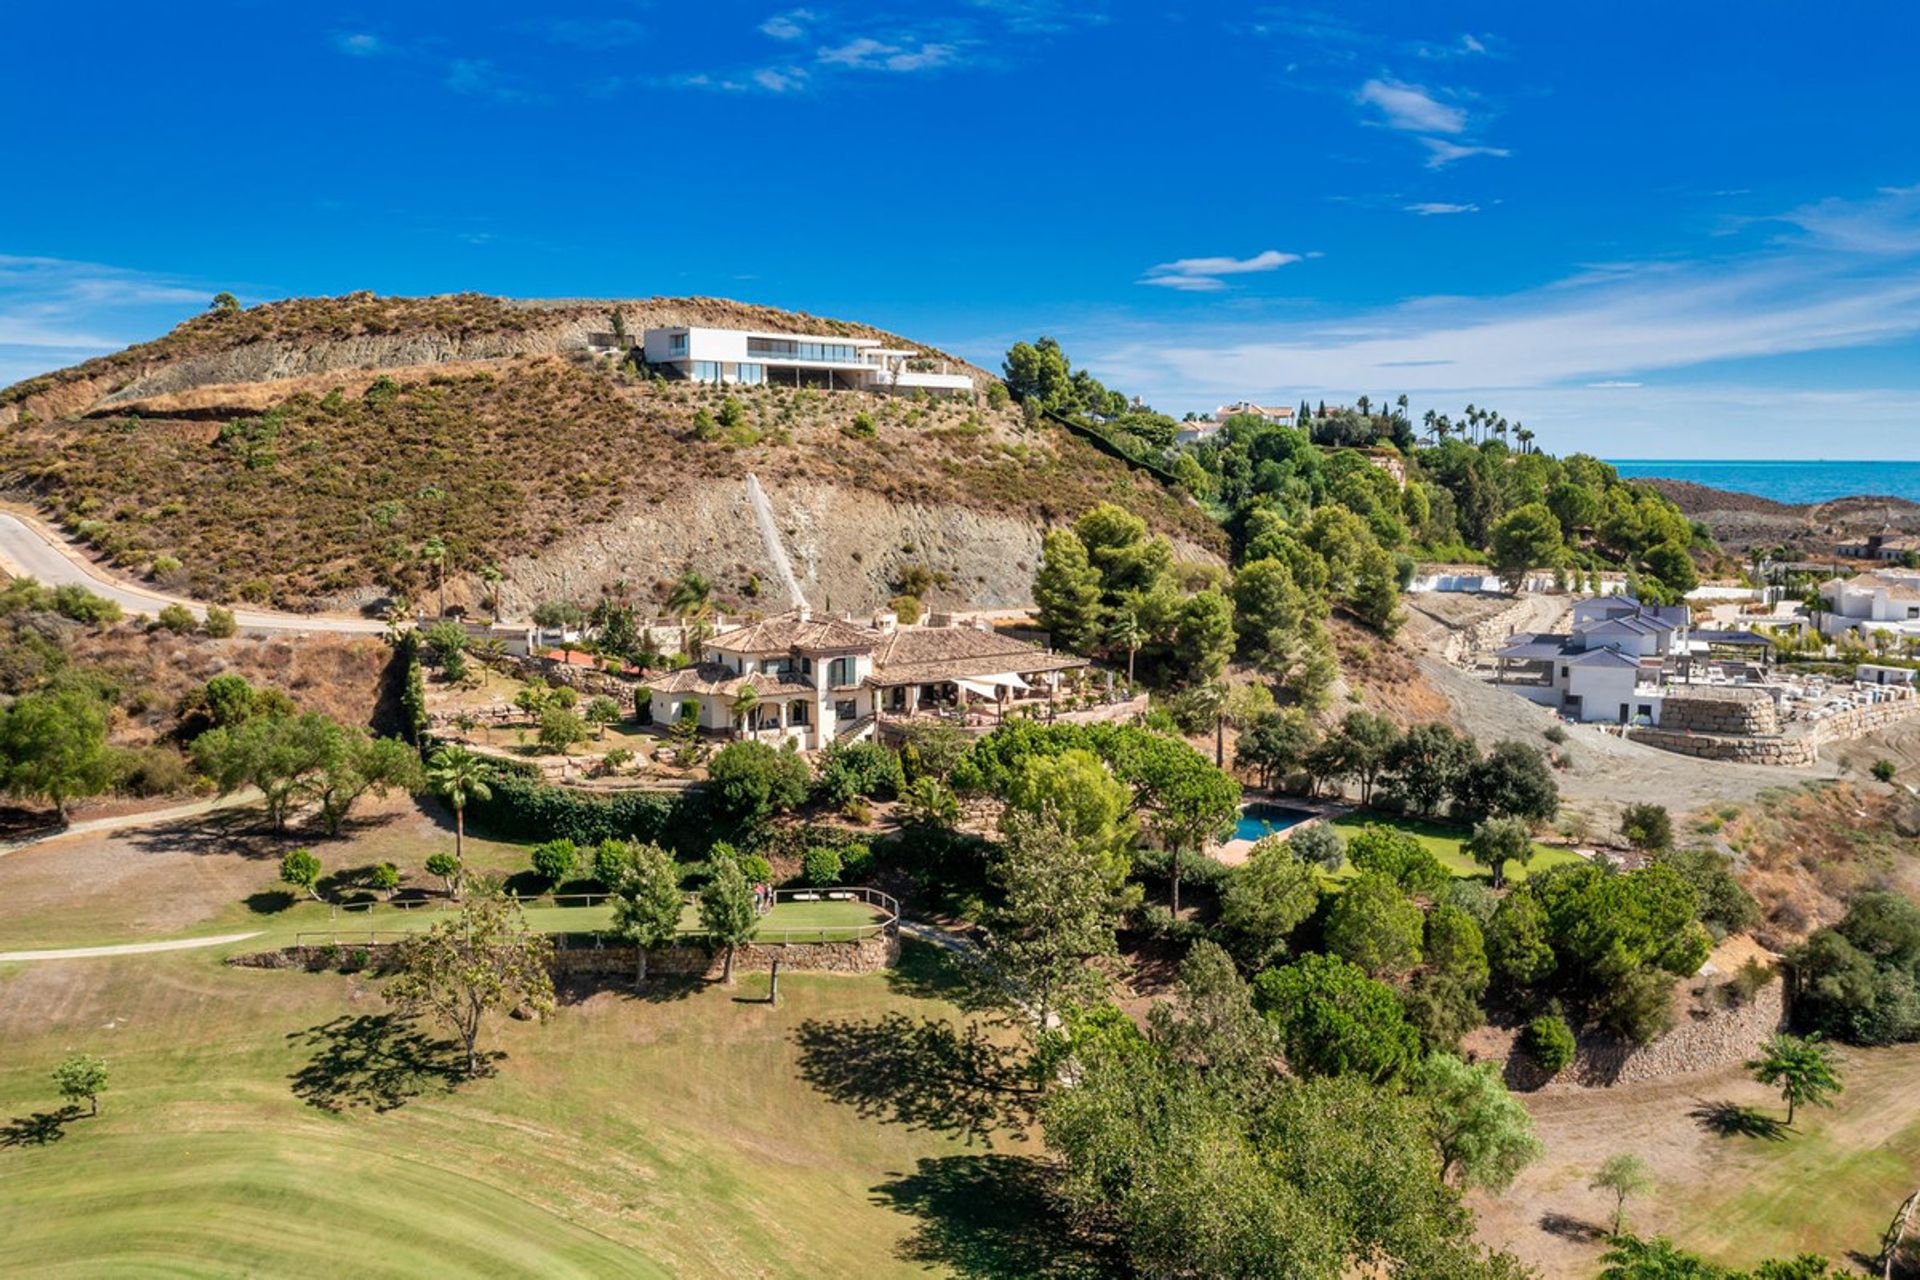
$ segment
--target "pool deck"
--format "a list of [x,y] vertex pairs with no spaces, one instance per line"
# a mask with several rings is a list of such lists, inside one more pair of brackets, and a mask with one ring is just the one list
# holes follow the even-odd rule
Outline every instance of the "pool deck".
[[[1243,809],[1260,803],[1308,812],[1314,815],[1274,834],[1278,839],[1287,840],[1293,833],[1322,821],[1340,817],[1354,810],[1354,806],[1340,801],[1311,799],[1295,795],[1272,795],[1249,791],[1243,798]],[[1237,866],[1246,862],[1256,841],[1236,838],[1208,849],[1209,856],[1226,865]]]

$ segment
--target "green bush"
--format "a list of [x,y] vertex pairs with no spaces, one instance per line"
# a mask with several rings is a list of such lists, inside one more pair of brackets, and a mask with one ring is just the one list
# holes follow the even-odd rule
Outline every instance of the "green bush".
[[217,605],[208,605],[203,626],[205,633],[211,638],[229,638],[237,633],[237,622],[233,611]]
[[156,617],[156,622],[159,627],[177,634],[189,634],[197,628],[198,622],[192,611],[184,605],[173,603],[160,608]]
[[544,784],[523,774],[502,769],[490,783],[491,794],[487,799],[474,798],[468,805],[468,820],[483,825],[488,834],[505,839],[568,838],[580,845],[594,845],[611,838],[667,844],[679,809],[693,804],[688,798],[670,799],[660,794],[634,792],[603,798]]
[[821,755],[819,770],[814,782],[814,797],[838,809],[858,797],[885,800],[896,798],[905,786],[901,762],[897,754],[877,742],[865,741],[849,744],[832,743]]
[[803,872],[807,882],[816,887],[840,884],[843,866],[840,849],[833,847],[823,846],[808,849],[803,857]]
[[558,886],[573,876],[580,863],[580,850],[573,840],[562,838],[544,842],[534,847],[531,853],[531,863],[533,871],[553,885]]
[[1550,1074],[1556,1074],[1573,1061],[1576,1048],[1575,1036],[1565,1019],[1553,1014],[1543,1014],[1533,1019],[1526,1025],[1521,1038],[1521,1048]]

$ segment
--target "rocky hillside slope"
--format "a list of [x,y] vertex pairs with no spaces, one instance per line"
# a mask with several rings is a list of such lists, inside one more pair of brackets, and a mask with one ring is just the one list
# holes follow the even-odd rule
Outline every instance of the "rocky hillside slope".
[[1756,548],[1788,547],[1789,555],[1820,557],[1830,555],[1836,542],[1850,536],[1879,532],[1889,528],[1908,533],[1920,531],[1920,504],[1896,497],[1860,495],[1809,505],[1788,504],[1752,495],[1710,488],[1689,481],[1655,478],[1646,482],[1673,501],[1689,518],[1704,523],[1722,547],[1738,555]]
[[1138,511],[1194,559],[1222,551],[1221,531],[1190,501],[1051,427],[1029,427],[981,369],[975,401],[928,401],[764,387],[721,390],[651,379],[586,347],[617,308],[630,333],[659,324],[708,322],[912,342],[865,326],[706,298],[597,302],[516,302],[473,295],[398,300],[359,294],[203,314],[159,339],[0,391],[0,486],[33,501],[120,567],[202,598],[301,608],[363,607],[399,594],[430,603],[475,603],[493,579],[509,616],[547,598],[586,601],[607,587],[644,600],[688,568],[714,579],[721,602],[752,606],[776,579],[746,505],[745,477],[757,474],[810,600],[846,609],[881,602],[905,579],[932,577],[935,603],[993,605],[1023,601],[1043,528],[1109,499]]

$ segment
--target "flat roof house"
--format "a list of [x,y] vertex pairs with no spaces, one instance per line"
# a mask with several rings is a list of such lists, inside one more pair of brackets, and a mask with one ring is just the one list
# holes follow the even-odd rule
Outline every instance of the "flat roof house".
[[1835,577],[1821,584],[1818,590],[1825,610],[1818,619],[1821,632],[1831,637],[1855,630],[1864,636],[1876,631],[1890,632],[1901,638],[1920,637],[1920,571],[1886,568],[1849,577]]
[[1647,606],[1626,595],[1596,597],[1575,603],[1570,633],[1520,633],[1496,651],[1498,684],[1575,720],[1658,723],[1661,703],[1660,674],[1668,658],[1688,652],[1689,611],[1683,606]]
[[[1061,672],[1086,667],[1086,660],[971,626],[900,626],[885,612],[870,625],[798,609],[722,633],[706,641],[702,662],[642,682],[652,693],[651,713],[657,723],[695,715],[701,728],[777,741],[790,739],[806,750],[874,735],[878,722],[939,714],[960,715],[968,704],[981,700],[1003,709],[1020,703],[1049,702]],[[756,696],[743,724],[734,709],[748,690]]]
[[889,348],[876,339],[692,326],[646,329],[643,347],[646,363],[688,380],[715,384],[792,386],[888,393],[920,391],[969,395],[975,386],[971,376],[915,349]]

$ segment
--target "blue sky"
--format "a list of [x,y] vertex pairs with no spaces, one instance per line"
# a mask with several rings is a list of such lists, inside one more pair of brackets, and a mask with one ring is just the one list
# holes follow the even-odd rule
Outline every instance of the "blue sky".
[[721,295],[869,321],[989,364],[1015,339],[1050,332],[1106,380],[1177,414],[1245,396],[1287,402],[1409,393],[1417,410],[1489,404],[1535,428],[1545,446],[1619,456],[1920,458],[1920,95],[1911,91],[1920,13],[1906,3],[1373,4],[1170,7],[1074,0],[931,0],[904,7],[635,0],[513,5],[14,5],[0,21],[10,68],[0,138],[12,188],[0,207],[0,382],[158,333],[229,288],[248,302],[312,293],[485,291],[520,296]]

